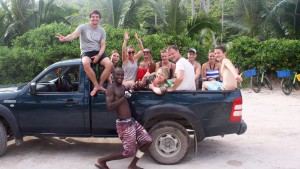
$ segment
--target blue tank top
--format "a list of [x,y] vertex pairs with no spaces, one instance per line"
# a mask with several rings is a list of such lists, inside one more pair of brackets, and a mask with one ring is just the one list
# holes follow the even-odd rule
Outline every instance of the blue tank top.
[[218,78],[219,76],[219,70],[217,69],[213,69],[215,70],[207,70],[206,73],[206,78]]

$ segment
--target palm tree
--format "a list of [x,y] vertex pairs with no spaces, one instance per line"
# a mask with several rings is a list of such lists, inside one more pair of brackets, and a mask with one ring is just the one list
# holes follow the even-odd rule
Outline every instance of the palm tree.
[[27,0],[17,0],[19,1],[14,0],[10,2],[10,6],[8,8],[8,5],[1,0],[0,1],[0,3],[2,7],[6,14],[6,18],[8,26],[7,25],[6,31],[4,35],[4,40],[5,44],[10,45],[10,40],[15,37],[22,34],[29,29],[29,25],[27,25],[28,17],[30,15],[32,7],[34,6],[34,0],[33,1]]
[[216,19],[209,16],[204,13],[199,13],[195,18],[188,21],[187,27],[187,31],[186,35],[193,37],[197,34],[199,34],[202,30],[207,29],[211,31],[216,33],[220,33],[221,31],[221,27],[220,22]]
[[68,23],[65,17],[72,15],[78,11],[70,8],[63,8],[58,6],[54,4],[54,0],[51,0],[46,3],[42,0],[39,1],[38,7],[36,10],[35,4],[35,0],[12,0],[9,6],[1,0],[0,0],[0,4],[5,12],[6,16],[4,20],[6,21],[8,26],[6,28],[3,37],[5,44],[9,46],[11,45],[11,40],[17,36],[21,35],[30,29],[38,27],[43,23],[62,22]]
[[282,0],[274,6],[272,10],[271,10],[264,23],[264,29],[267,36],[274,37],[298,38],[300,38],[300,31],[299,33],[300,25],[300,0]]
[[239,0],[241,1],[236,1],[237,3],[236,22],[238,23],[248,30],[248,34],[253,37],[261,35],[263,31],[262,30],[262,23],[264,22],[266,14],[268,13],[267,9],[266,2],[262,0]]
[[[106,12],[105,17],[103,18],[107,18],[106,21],[107,23],[115,28],[121,27],[122,28],[137,28],[137,30],[140,26],[137,14],[140,9],[144,3],[144,1],[142,0],[100,0],[100,3],[104,6],[101,6],[102,10]],[[144,0],[151,5],[155,12],[155,16],[156,14],[164,20],[165,19],[165,15],[164,11],[162,7],[157,1],[153,0]]]

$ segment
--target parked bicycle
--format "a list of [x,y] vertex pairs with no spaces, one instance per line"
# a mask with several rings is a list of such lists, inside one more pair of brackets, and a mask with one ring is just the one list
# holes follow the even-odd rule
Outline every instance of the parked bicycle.
[[261,91],[261,87],[264,86],[264,88],[267,84],[267,87],[271,90],[273,90],[273,87],[270,81],[267,76],[266,71],[263,65],[259,70],[257,74],[255,69],[248,70],[243,72],[246,77],[251,77],[250,81],[251,87],[254,92],[259,93]]
[[288,95],[292,92],[293,88],[294,87],[297,91],[299,87],[300,75],[299,73],[298,75],[296,70],[294,70],[291,74],[290,70],[280,70],[282,71],[277,71],[277,76],[280,78],[282,78],[281,83],[281,87],[284,94]]

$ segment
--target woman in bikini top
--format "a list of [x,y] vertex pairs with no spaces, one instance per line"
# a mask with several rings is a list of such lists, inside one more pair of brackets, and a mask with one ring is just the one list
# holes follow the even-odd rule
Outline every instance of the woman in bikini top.
[[221,79],[220,76],[220,70],[221,64],[217,62],[216,61],[213,51],[210,51],[208,56],[209,60],[209,61],[203,64],[202,71],[202,80],[205,81],[215,81],[215,80],[219,81]]

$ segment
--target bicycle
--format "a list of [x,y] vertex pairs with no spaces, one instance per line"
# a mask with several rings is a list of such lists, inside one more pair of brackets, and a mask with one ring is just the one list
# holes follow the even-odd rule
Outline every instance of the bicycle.
[[244,71],[244,75],[247,77],[251,77],[250,81],[251,87],[254,92],[259,93],[261,91],[261,87],[267,85],[270,90],[273,90],[273,87],[269,80],[267,76],[266,71],[264,68],[265,67],[261,67],[258,72],[258,74],[257,74],[255,69],[251,69],[251,70]]
[[280,78],[282,78],[281,83],[281,87],[284,94],[288,95],[292,92],[293,86],[296,90],[300,87],[296,86],[299,85],[300,78],[300,74],[299,73],[298,75],[296,70],[291,73],[290,74],[290,70],[280,70],[282,71],[277,71],[277,76]]

